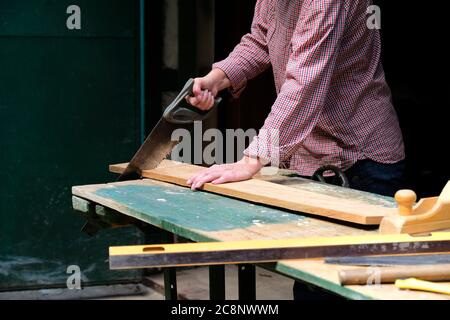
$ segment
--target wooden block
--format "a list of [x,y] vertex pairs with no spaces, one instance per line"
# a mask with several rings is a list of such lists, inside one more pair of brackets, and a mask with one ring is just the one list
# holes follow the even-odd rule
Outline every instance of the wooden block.
[[386,234],[411,233],[415,233],[428,232],[450,228],[450,180],[446,185],[439,197],[427,198],[421,199],[415,206],[416,194],[410,190],[401,190],[396,193],[395,198],[398,203],[398,212],[393,215],[385,217],[382,221],[380,227],[380,233]]
[[[378,225],[385,216],[394,214],[397,209],[379,204],[374,204],[364,201],[363,197],[348,199],[329,194],[318,193],[313,191],[304,190],[257,179],[251,179],[245,181],[235,182],[218,185],[208,183],[204,185],[203,190],[231,197],[258,203],[310,214],[366,225]],[[143,170],[143,177],[171,183],[187,187],[186,180],[203,168],[199,166],[172,161],[168,160],[164,160],[158,168],[151,170]],[[124,169],[126,165],[122,164],[110,166],[110,170],[114,172],[121,173],[119,171]],[[337,189],[348,190],[347,188],[336,187]]]

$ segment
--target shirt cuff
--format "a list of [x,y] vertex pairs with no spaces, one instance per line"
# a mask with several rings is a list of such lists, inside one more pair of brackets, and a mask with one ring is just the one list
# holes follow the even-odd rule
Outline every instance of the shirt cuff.
[[211,68],[218,68],[222,70],[226,75],[229,79],[231,83],[231,87],[229,89],[230,93],[234,98],[238,98],[246,86],[247,82],[247,79],[245,75],[237,65],[237,63],[230,58],[227,58],[219,62],[214,63]]

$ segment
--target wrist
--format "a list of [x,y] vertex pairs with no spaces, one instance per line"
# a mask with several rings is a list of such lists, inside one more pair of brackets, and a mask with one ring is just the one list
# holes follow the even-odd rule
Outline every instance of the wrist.
[[248,166],[254,173],[258,172],[264,165],[258,158],[248,157],[249,156],[244,156],[238,163],[244,164]]
[[231,86],[231,81],[223,70],[219,68],[213,68],[210,73],[211,77],[213,78],[215,83],[217,84],[218,90],[219,91],[227,88]]

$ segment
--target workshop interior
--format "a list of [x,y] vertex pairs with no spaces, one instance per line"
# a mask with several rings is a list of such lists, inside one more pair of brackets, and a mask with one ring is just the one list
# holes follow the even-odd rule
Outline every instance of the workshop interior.
[[[178,128],[192,130],[193,119],[202,123],[202,130],[261,129],[277,97],[271,67],[250,81],[238,99],[225,89],[217,95],[214,108],[206,113],[195,108],[177,109],[192,94],[193,79],[208,74],[213,63],[225,59],[251,27],[257,1],[229,0],[1,0],[0,5],[0,265],[0,299],[114,299],[183,300],[292,300],[294,281],[303,287],[305,299],[339,299],[436,300],[450,299],[450,169],[447,152],[449,96],[448,26],[444,11],[437,4],[416,6],[405,2],[377,0],[373,3],[381,9],[381,59],[404,140],[407,187],[390,197],[327,182],[307,179],[284,167],[274,176],[257,175],[245,181],[220,184],[206,183],[201,190],[192,191],[186,181],[208,164],[191,161],[183,163],[167,156],[174,146],[169,135]],[[243,154],[234,154],[227,158],[237,162]]]

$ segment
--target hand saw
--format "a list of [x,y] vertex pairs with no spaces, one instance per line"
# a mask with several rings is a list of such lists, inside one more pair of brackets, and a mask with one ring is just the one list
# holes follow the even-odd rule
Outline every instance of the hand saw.
[[133,157],[122,174],[119,176],[118,181],[132,180],[141,178],[143,170],[148,170],[156,168],[163,159],[170,153],[173,148],[179,141],[172,141],[171,136],[173,131],[180,128],[190,129],[195,121],[202,121],[208,117],[213,109],[219,104],[222,98],[216,98],[213,107],[207,111],[203,111],[192,106],[186,101],[186,97],[193,95],[192,89],[195,81],[191,78],[186,83],[178,95],[165,110],[162,117]]

